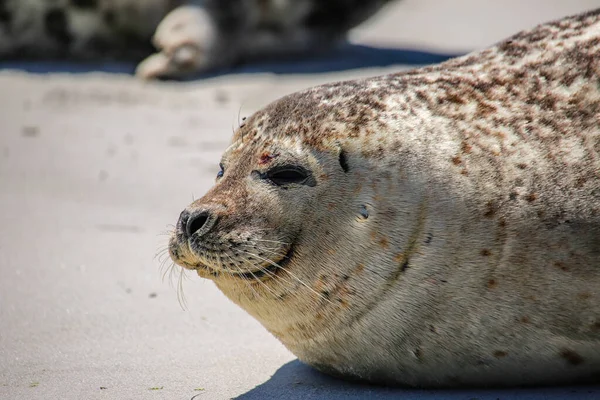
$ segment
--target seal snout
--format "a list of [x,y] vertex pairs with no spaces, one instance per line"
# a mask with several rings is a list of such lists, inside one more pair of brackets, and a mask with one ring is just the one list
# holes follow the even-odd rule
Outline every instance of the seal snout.
[[200,210],[196,210],[191,212],[187,210],[183,211],[180,216],[179,223],[181,230],[187,240],[193,236],[200,237],[208,233],[214,226],[217,220],[216,214],[207,209],[202,209]]

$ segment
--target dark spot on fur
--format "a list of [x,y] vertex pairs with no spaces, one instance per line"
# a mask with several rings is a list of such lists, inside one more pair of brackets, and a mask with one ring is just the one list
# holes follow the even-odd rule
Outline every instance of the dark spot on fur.
[[420,348],[416,348],[413,352],[416,358],[420,361],[422,361],[423,353],[422,355],[422,350]]
[[529,202],[532,202],[536,200],[537,198],[537,194],[535,193],[531,193],[526,196],[525,195],[525,200]]
[[73,39],[72,35],[69,30],[67,17],[63,9],[57,8],[53,8],[46,12],[44,19],[45,30],[48,35],[57,41],[62,45],[68,47]]
[[592,297],[591,293],[587,292],[582,292],[578,294],[578,298],[582,300],[586,300]]
[[326,290],[325,290],[321,292],[322,296],[326,299],[329,300],[330,298],[330,292]]
[[461,150],[465,153],[471,153],[472,149],[472,146],[466,142],[464,140],[461,145]]
[[445,100],[452,103],[457,104],[465,104],[465,100],[455,93],[448,93],[446,96]]
[[341,150],[339,154],[339,163],[344,172],[347,173],[349,170],[349,168],[345,151],[343,150]]
[[461,157],[457,155],[457,156],[452,157],[452,159],[451,159],[453,164],[455,165],[459,165],[463,162],[462,161]]
[[536,213],[539,218],[543,218],[544,217],[546,213],[545,214],[545,210],[541,209],[536,211],[538,212]]
[[286,292],[284,293],[283,293],[278,296],[278,300],[282,300],[286,299],[289,295],[289,294],[290,293]]
[[522,323],[527,324],[531,322],[530,318],[526,316],[523,316],[518,320]]
[[486,204],[486,208],[483,215],[487,218],[490,218],[494,216],[497,210],[497,206],[492,201],[488,201]]
[[509,195],[509,199],[513,201],[517,199],[518,195],[516,192],[510,192]]
[[485,103],[481,102],[477,104],[476,112],[483,118],[489,116],[489,115],[497,110],[495,106]]
[[505,351],[497,350],[492,354],[497,358],[502,358],[507,356],[509,354]]
[[560,261],[557,261],[553,264],[557,267],[564,271],[568,271],[569,269],[564,263]]
[[593,331],[600,332],[600,321],[598,322],[596,322],[591,325],[591,330]]
[[400,268],[401,272],[405,272],[409,267],[409,262],[408,257],[403,263]]
[[574,351],[570,349],[564,349],[559,353],[562,358],[563,358],[570,364],[575,366],[578,365],[582,364],[584,361],[583,357]]
[[574,185],[575,188],[579,188],[583,187],[586,182],[587,182],[587,178],[583,176],[580,176],[576,178]]
[[496,280],[492,279],[490,279],[489,281],[488,279],[487,286],[490,290],[491,289],[495,288],[497,285],[497,284]]
[[379,240],[378,242],[381,247],[385,249],[387,249],[389,246],[389,242],[387,238],[382,236]]
[[491,255],[491,251],[488,249],[482,249],[481,251],[481,255],[484,256],[489,256]]
[[527,168],[527,164],[523,163],[518,163],[517,166],[519,169],[525,169]]
[[88,9],[92,10],[98,7],[98,0],[70,0],[71,4],[75,7],[83,9]]
[[429,244],[431,243],[433,238],[433,234],[429,233],[428,233],[426,238],[424,242],[425,244]]
[[518,178],[516,179],[515,180],[514,184],[516,187],[520,187],[524,186],[524,182],[523,179],[519,178]]

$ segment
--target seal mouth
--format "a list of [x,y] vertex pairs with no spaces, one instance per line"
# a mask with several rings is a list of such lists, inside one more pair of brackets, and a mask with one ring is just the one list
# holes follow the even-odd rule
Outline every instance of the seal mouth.
[[201,263],[193,265],[187,264],[186,267],[190,269],[196,270],[199,276],[207,278],[218,278],[222,276],[234,277],[234,278],[246,281],[249,283],[258,282],[263,282],[267,280],[275,278],[280,271],[285,269],[293,256],[294,252],[293,246],[291,246],[287,252],[282,258],[277,261],[272,261],[269,265],[253,271],[243,272],[238,272],[227,270],[215,270],[214,268]]

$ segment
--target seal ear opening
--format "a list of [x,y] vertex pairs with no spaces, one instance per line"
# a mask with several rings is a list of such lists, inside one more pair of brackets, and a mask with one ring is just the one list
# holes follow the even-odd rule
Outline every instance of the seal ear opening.
[[347,173],[349,170],[349,168],[345,151],[342,148],[339,153],[339,163],[344,172]]

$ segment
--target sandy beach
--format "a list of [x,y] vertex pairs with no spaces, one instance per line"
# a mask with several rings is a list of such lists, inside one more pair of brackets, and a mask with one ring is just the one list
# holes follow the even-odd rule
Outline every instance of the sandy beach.
[[[383,74],[416,67],[413,58],[402,64],[364,60],[365,68],[331,71],[328,61],[307,63],[310,74],[294,65],[294,73],[285,73],[285,65],[274,74],[270,67],[187,82],[141,82],[129,75],[101,72],[69,74],[58,71],[40,74],[0,68],[0,399],[368,399],[572,399],[600,399],[600,386],[586,387],[441,391],[381,388],[344,382],[320,374],[302,364],[257,322],[222,295],[213,284],[191,273],[181,276],[178,269],[162,278],[160,252],[165,249],[169,231],[184,207],[212,186],[220,157],[240,119],[285,94],[322,83]],[[390,6],[350,35],[354,43],[395,50],[384,53],[376,49],[371,54],[401,57],[415,50],[428,54],[456,54],[490,45],[510,34],[551,19],[600,6],[599,0],[505,2],[406,0]]]

